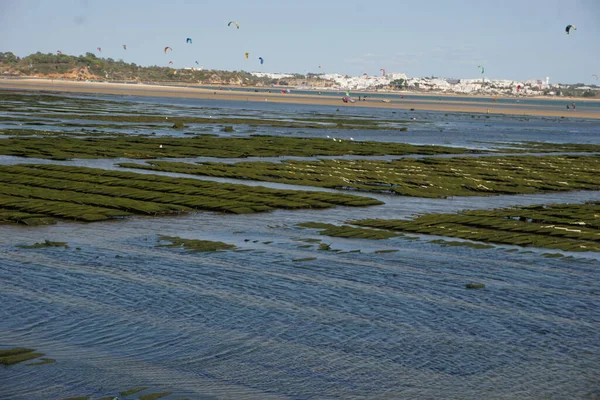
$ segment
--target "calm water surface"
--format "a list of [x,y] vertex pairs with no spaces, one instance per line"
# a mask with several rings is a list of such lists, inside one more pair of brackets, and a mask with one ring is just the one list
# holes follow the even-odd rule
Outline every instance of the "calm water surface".
[[[34,367],[20,364],[0,369],[0,399],[59,399],[88,395],[95,399],[134,387],[150,387],[142,393],[173,391],[166,399],[352,399],[485,399],[594,398],[600,396],[600,253],[562,253],[562,257],[550,257],[555,251],[508,246],[480,249],[441,246],[430,242],[431,237],[413,235],[380,241],[330,238],[296,225],[307,220],[340,223],[357,218],[408,218],[416,214],[546,203],[600,200],[600,191],[571,193],[442,199],[422,199],[375,195],[387,203],[377,207],[324,210],[279,211],[260,215],[228,215],[200,213],[177,217],[142,218],[92,224],[64,223],[45,227],[0,226],[0,348],[32,347],[58,362]],[[598,143],[598,124],[592,121],[564,121],[494,117],[484,121],[457,114],[419,113],[420,122],[406,132],[342,131],[334,134],[382,140],[477,146],[490,142],[531,140]],[[273,115],[277,118],[304,113],[332,113],[327,107],[228,103],[216,104],[190,100],[128,98],[126,103],[109,105],[113,111],[207,115]],[[221,241],[236,245],[239,250],[213,253],[188,253],[181,249],[157,247],[159,235]],[[22,249],[17,246],[47,240],[68,242],[69,248]],[[389,119],[389,110],[356,110],[355,118],[366,114]],[[115,169],[113,160],[88,161],[93,166]],[[305,239],[318,239],[335,251],[322,251]],[[269,134],[303,135],[302,131],[272,129]],[[467,282],[484,282],[484,290],[465,290]],[[19,160],[0,156],[0,163],[11,164]],[[329,131],[310,131],[311,135],[333,134]]]

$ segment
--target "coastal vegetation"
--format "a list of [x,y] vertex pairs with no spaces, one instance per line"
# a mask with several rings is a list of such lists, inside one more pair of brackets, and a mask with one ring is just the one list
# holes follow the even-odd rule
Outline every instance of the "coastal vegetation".
[[236,246],[222,242],[205,240],[185,239],[178,237],[160,235],[158,240],[161,242],[169,242],[166,244],[159,244],[155,247],[181,248],[193,252],[212,252],[224,250],[232,250],[236,248]]
[[[7,366],[19,363],[37,358],[44,356],[44,354],[36,352],[34,349],[25,348],[21,348],[17,347],[12,349],[0,350],[0,364]],[[27,365],[40,365],[53,362],[55,360],[47,359],[48,361],[29,364]]]
[[239,214],[265,212],[280,209],[327,208],[341,205],[348,206],[365,206],[382,204],[381,201],[372,198],[321,192],[282,190],[197,180],[189,178],[180,178],[70,166],[25,164],[27,165],[0,166],[0,223],[48,224],[60,219],[85,222],[92,222],[125,217],[137,214],[154,216],[179,214],[194,211],[208,211]]
[[65,242],[57,242],[46,240],[43,242],[36,243],[32,245],[24,245],[18,246],[25,249],[41,248],[54,247],[60,247],[69,248],[68,244]]
[[314,222],[299,223],[298,226],[305,228],[310,228],[319,230],[321,235],[325,235],[335,237],[365,239],[376,240],[385,239],[398,236],[401,236],[401,234],[384,230],[380,230],[350,226],[348,225],[338,226],[333,224]]
[[421,155],[481,153],[481,151],[453,147],[413,145],[400,143],[339,141],[334,142],[330,139],[320,138],[306,138],[258,135],[247,137],[238,137],[224,138],[207,135],[201,135],[180,138],[170,137],[127,136],[93,137],[80,138],[57,135],[42,137],[26,137],[22,136],[0,139],[0,155],[61,160],[73,158],[129,158],[142,159],[207,157],[230,158],[294,156],[302,157],[355,155],[359,156],[403,155],[414,154]]
[[410,220],[386,219],[370,219],[350,221],[351,225],[401,232],[452,237],[466,240],[503,245],[512,245],[578,252],[600,252],[600,202],[591,202],[583,204],[566,204],[538,205],[490,210],[471,210],[453,214],[426,214]]
[[[286,86],[290,82],[282,82],[278,79],[273,79],[266,77],[257,77],[248,72],[242,71],[207,70],[201,68],[177,69],[166,66],[149,66],[145,67],[112,58],[102,58],[91,52],[79,56],[38,52],[21,58],[10,52],[0,52],[0,73],[10,76],[58,78],[76,80],[123,82],[140,83],[155,83],[159,82],[184,85],[193,84],[215,84],[253,86],[280,85]],[[314,81],[321,80],[317,75],[309,77],[298,74],[295,78]]]
[[444,198],[452,196],[472,196],[508,194],[524,194],[556,191],[595,190],[600,189],[600,155],[572,156],[559,155],[545,156],[531,156],[515,155],[511,156],[469,157],[402,159],[388,161],[370,160],[326,160],[304,161],[287,160],[280,163],[258,162],[242,162],[231,164],[212,162],[191,163],[160,161],[150,161],[145,164],[119,163],[121,167],[136,168],[157,171],[262,181],[348,190],[385,193],[417,197]]

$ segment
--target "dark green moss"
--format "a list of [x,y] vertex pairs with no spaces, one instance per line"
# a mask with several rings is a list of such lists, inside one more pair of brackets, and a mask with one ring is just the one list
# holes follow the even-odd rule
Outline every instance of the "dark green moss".
[[479,283],[469,283],[465,285],[467,289],[480,289],[485,288],[485,284]]
[[52,247],[60,247],[69,248],[68,244],[65,242],[57,242],[46,240],[43,241],[45,242],[36,243],[32,245],[22,245],[18,246],[18,247],[26,249],[41,248]]
[[600,144],[556,143],[539,142],[527,141],[520,143],[504,143],[497,145],[505,150],[508,149],[518,152],[538,152],[542,153],[555,152],[600,152]]
[[136,388],[134,388],[118,393],[122,396],[128,396],[142,391],[147,389],[147,387],[140,387]]
[[559,253],[544,253],[541,255],[547,258],[561,258],[565,256]]
[[388,161],[352,160],[288,161],[284,163],[252,162],[243,162],[232,164],[207,162],[198,164],[176,162],[154,161],[144,164],[122,163],[123,167],[180,173],[311,186],[372,192],[378,192],[419,197],[444,198],[452,196],[474,196],[508,194],[524,194],[555,191],[600,190],[600,156],[595,155],[581,156],[555,156],[513,156],[404,159]]
[[38,362],[31,363],[25,364],[28,366],[37,366],[46,364],[55,363],[56,361],[56,360],[48,358],[40,358],[42,359]]
[[352,221],[355,225],[398,231],[446,236],[482,242],[583,252],[587,251],[600,252],[600,202],[590,202],[583,204],[567,204],[539,205],[492,210],[479,210],[465,211],[458,214],[429,214],[420,216],[412,220],[387,220],[379,219]]
[[157,245],[156,247],[183,248],[188,251],[195,252],[211,252],[225,250],[231,250],[236,249],[236,246],[222,242],[202,240],[184,239],[177,237],[159,235],[159,241],[164,242],[171,242],[168,244]]
[[324,138],[307,138],[259,135],[248,137],[216,137],[209,135],[201,135],[190,137],[157,137],[125,135],[121,136],[87,137],[81,138],[64,136],[40,137],[22,137],[0,138],[0,155],[57,159],[62,160],[72,158],[131,158],[142,159],[208,157],[230,158],[241,157],[313,156],[357,155],[395,155],[418,154],[424,155],[481,153],[481,151],[453,147],[412,145],[400,143],[367,142],[351,141],[334,141]]
[[382,204],[378,199],[333,193],[281,190],[171,177],[89,168],[52,165],[15,165],[0,167],[0,223],[28,223],[33,219],[68,219],[77,221],[90,222],[121,218],[136,214],[155,216],[170,215],[202,210],[237,214],[266,212],[277,209],[328,208],[338,205],[351,206],[364,206]]
[[324,243],[320,243],[319,246],[318,250],[325,251],[330,251],[332,250],[330,246],[330,245]]
[[45,355],[42,353],[36,353],[35,350],[27,348],[11,348],[13,349],[0,350],[0,364],[8,366],[40,357]]
[[383,230],[378,230],[354,227],[346,225],[338,226],[331,224],[312,222],[304,222],[297,225],[301,227],[312,228],[321,230],[320,234],[334,237],[355,238],[377,240],[399,236],[399,234]]
[[156,393],[146,394],[139,397],[139,400],[155,400],[169,395],[173,393],[171,392],[158,392],[160,393]]

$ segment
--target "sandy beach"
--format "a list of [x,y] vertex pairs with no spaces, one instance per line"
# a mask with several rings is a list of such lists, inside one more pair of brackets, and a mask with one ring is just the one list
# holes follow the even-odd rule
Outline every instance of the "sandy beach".
[[[131,84],[100,82],[88,82],[36,79],[1,79],[0,84],[0,90],[13,90],[53,92],[120,95],[125,96],[151,96],[243,101],[255,101],[298,104],[314,104],[344,107],[372,107],[405,110],[413,109],[423,111],[462,112],[466,113],[518,115],[600,119],[600,108],[594,109],[586,109],[583,105],[575,111],[569,111],[561,108],[554,110],[535,105],[527,104],[510,105],[496,103],[491,100],[487,102],[478,102],[447,100],[441,94],[438,100],[426,99],[421,99],[417,96],[388,103],[373,99],[349,104],[342,102],[341,98],[325,96],[289,93],[266,93],[264,87],[260,92],[248,91],[214,90],[199,88],[138,84]],[[577,99],[578,103],[585,104],[584,99]]]

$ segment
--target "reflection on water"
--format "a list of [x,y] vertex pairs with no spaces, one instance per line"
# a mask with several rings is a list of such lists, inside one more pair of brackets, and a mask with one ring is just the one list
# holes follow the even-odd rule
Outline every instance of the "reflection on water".
[[[21,364],[0,369],[0,399],[48,399],[90,395],[95,399],[134,387],[150,386],[154,391],[173,391],[171,398],[215,399],[402,398],[437,399],[592,398],[600,396],[597,372],[600,368],[600,302],[598,253],[564,253],[565,257],[549,258],[542,249],[442,247],[423,237],[411,236],[378,241],[332,238],[296,226],[298,222],[315,221],[338,223],[357,218],[407,218],[417,213],[457,211],[468,208],[487,208],[555,202],[580,202],[600,198],[600,192],[440,199],[422,199],[376,195],[387,203],[377,207],[324,210],[281,211],[257,215],[227,215],[204,213],[162,218],[140,218],[92,224],[64,223],[45,227],[0,226],[0,347],[33,347],[58,362],[33,368]],[[211,253],[187,253],[182,249],[156,248],[158,235],[221,241],[238,246],[238,251]],[[22,249],[16,246],[47,240],[68,242],[69,248]],[[324,251],[302,239],[319,239],[336,251]],[[484,290],[465,290],[468,282],[485,283]],[[94,166],[111,169],[114,161],[98,160]]]

